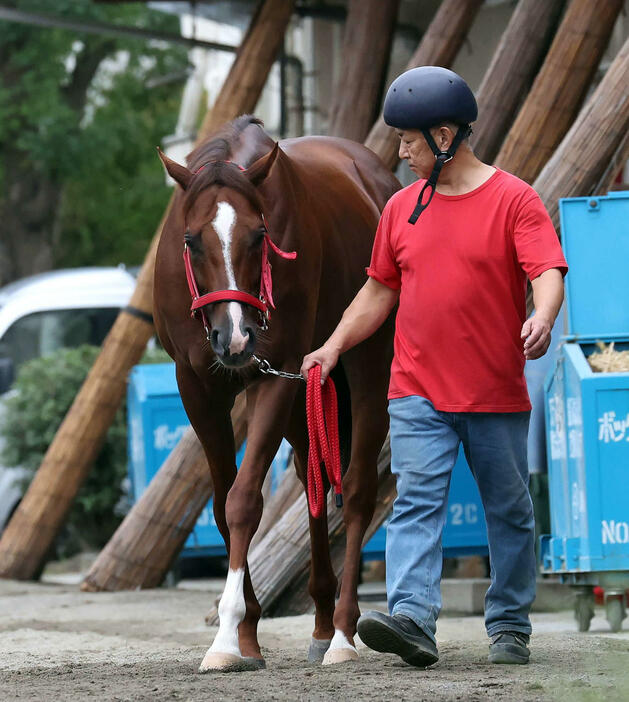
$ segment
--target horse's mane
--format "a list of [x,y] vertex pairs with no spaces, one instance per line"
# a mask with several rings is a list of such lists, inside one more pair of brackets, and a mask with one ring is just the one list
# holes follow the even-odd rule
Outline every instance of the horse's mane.
[[235,164],[229,163],[233,152],[233,146],[239,143],[242,132],[251,125],[264,125],[261,120],[251,115],[243,115],[228,123],[206,141],[193,150],[187,157],[188,167],[195,175],[187,189],[183,205],[186,213],[202,191],[213,185],[224,186],[235,190],[245,196],[255,208],[261,211],[262,206],[258,192],[249,180]]

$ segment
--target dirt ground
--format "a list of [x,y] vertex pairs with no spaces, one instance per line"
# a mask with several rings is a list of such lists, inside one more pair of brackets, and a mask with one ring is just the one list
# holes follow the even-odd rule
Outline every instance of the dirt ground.
[[[0,581],[0,700],[43,700],[55,702],[89,700],[336,700],[414,700],[511,700],[570,700],[629,700],[629,619],[623,632],[613,635],[599,610],[588,634],[578,634],[572,612],[533,615],[532,662],[527,666],[491,666],[486,662],[487,644],[481,617],[442,617],[438,636],[441,660],[427,671],[409,667],[393,656],[378,654],[359,644],[360,662],[333,667],[314,666],[305,661],[313,618],[306,616],[262,620],[259,635],[268,668],[258,672],[200,675],[195,671],[216,631],[204,625],[204,616],[213,600],[212,593],[174,589],[96,594],[80,592],[76,586],[34,584]],[[362,610],[383,605],[367,603]]]

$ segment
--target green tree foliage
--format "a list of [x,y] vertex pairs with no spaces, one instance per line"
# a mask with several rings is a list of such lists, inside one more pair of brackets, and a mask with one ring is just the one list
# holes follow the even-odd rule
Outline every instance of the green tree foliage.
[[[162,42],[84,34],[64,29],[37,27],[0,20],[0,259],[0,283],[40,270],[59,266],[141,262],[169,196],[155,149],[165,135],[174,130],[183,82],[146,87],[152,79],[183,71],[188,63],[186,49]],[[177,34],[178,18],[149,9],[144,3],[101,4],[86,0],[14,0],[8,4],[20,10],[155,29]]]
[[[4,465],[19,465],[25,467],[32,477],[38,468],[59,427],[100,351],[98,347],[85,345],[74,349],[63,349],[49,355],[26,362],[20,369],[11,394],[5,401],[4,419],[0,426],[0,436],[4,441],[4,447],[0,460]],[[71,509],[66,528],[57,545],[58,555],[67,556],[83,548],[100,548],[108,541],[122,519],[121,509],[117,509],[124,494],[123,481],[127,474],[126,402],[116,415],[94,464]],[[162,349],[146,353],[142,362],[170,362],[170,358]]]

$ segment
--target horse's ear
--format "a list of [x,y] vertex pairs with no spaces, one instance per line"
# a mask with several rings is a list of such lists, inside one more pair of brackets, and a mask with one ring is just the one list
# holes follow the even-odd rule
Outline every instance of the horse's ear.
[[256,186],[266,179],[272,166],[279,154],[280,150],[278,141],[276,142],[273,149],[267,154],[256,161],[246,170],[245,174],[253,185]]
[[157,147],[158,154],[168,173],[184,190],[186,190],[194,174],[184,166],[182,166],[165,155],[159,147]]

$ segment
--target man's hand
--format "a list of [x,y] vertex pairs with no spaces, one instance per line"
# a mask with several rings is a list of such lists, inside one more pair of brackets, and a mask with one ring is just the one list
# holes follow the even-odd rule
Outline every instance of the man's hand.
[[339,351],[325,343],[323,346],[304,357],[300,372],[304,379],[308,380],[308,372],[314,365],[321,365],[321,384],[323,385],[329,374],[336,365],[339,357]]
[[548,319],[536,314],[525,321],[521,333],[521,338],[524,339],[524,353],[526,360],[531,360],[539,358],[545,354],[551,342],[551,336],[552,324]]
[[551,338],[551,330],[563,301],[564,290],[562,272],[556,268],[550,268],[531,281],[535,314],[524,322],[521,333],[521,337],[524,341],[524,354],[527,361],[539,358],[545,354],[550,344]]

